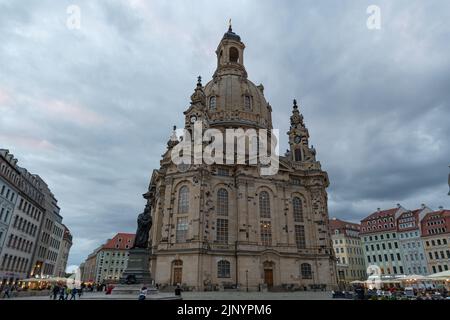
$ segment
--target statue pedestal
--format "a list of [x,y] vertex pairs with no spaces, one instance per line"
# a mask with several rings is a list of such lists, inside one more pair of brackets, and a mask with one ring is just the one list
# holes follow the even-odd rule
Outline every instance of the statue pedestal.
[[150,291],[157,293],[157,290],[152,288],[152,280],[150,270],[150,258],[151,254],[149,249],[139,248],[134,248],[129,250],[129,254],[127,266],[120,279],[120,284],[115,287],[112,291],[112,294],[134,294],[138,295],[141,288],[145,286]]

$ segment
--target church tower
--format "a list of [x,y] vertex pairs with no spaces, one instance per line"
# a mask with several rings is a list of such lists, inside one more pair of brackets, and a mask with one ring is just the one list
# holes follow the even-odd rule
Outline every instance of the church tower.
[[291,125],[288,133],[289,140],[290,150],[288,150],[288,156],[291,160],[296,162],[305,161],[315,161],[316,152],[313,146],[309,147],[309,133],[305,125],[303,120],[303,116],[300,112],[297,105],[297,102],[294,98],[293,103],[293,107],[292,116],[290,117],[290,121]]
[[[327,174],[315,158],[315,149],[308,145],[309,134],[305,126],[296,101],[294,101],[290,129],[288,133],[290,148],[285,156],[279,156],[279,170],[275,175],[261,176],[258,166],[247,164],[197,164],[175,165],[171,159],[171,152],[180,142],[173,132],[162,157],[159,169],[153,171],[149,187],[144,196],[152,210],[153,225],[150,234],[152,252],[151,273],[162,287],[180,284],[187,290],[216,290],[220,288],[233,288],[245,290],[296,288],[333,287],[336,283],[334,258],[328,229],[327,188],[329,183]],[[263,84],[255,85],[248,77],[244,62],[245,45],[230,25],[217,46],[217,66],[210,81],[204,85],[199,77],[184,113],[184,128],[191,131],[196,121],[201,120],[204,127],[223,131],[229,128],[256,129],[272,129],[272,108],[265,98]]]

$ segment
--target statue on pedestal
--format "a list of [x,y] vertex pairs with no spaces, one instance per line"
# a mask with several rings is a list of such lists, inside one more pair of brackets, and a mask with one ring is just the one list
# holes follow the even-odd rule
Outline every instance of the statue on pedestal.
[[149,243],[149,233],[152,226],[151,207],[147,204],[144,210],[145,211],[140,214],[139,215],[137,221],[137,227],[135,239],[133,247],[133,249],[136,248],[147,249],[149,246],[148,241]]
[[[144,211],[138,215],[137,222],[137,229],[133,246],[129,251],[129,256],[127,266],[120,279],[120,284],[113,291],[114,294],[121,294],[134,292],[134,293],[138,292],[143,286],[150,287],[152,280],[150,272],[150,264],[151,252],[149,243],[150,231],[152,224],[152,208],[149,202],[145,207]],[[149,290],[157,291],[151,288]]]

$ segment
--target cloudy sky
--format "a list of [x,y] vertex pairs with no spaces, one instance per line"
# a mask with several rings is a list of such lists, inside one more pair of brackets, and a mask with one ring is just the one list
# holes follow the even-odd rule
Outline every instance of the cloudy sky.
[[[450,207],[447,179],[450,160],[450,1],[219,1],[18,1],[0,0],[0,147],[9,149],[19,160],[19,164],[44,178],[58,199],[64,221],[75,236],[69,264],[77,265],[96,247],[117,232],[134,232],[136,216],[144,206],[142,195],[146,190],[152,169],[157,168],[173,124],[181,127],[184,122],[182,113],[188,106],[198,75],[202,75],[205,83],[211,78],[216,64],[215,49],[227,27],[228,19],[232,18],[234,31],[239,34],[246,45],[245,60],[250,80],[265,85],[265,95],[273,108],[274,125],[282,134],[288,130],[293,97],[298,98],[318,158],[330,176],[329,199],[329,216],[357,221],[379,208],[389,208],[399,203],[408,208],[418,208],[422,202],[435,209],[439,206]],[[380,7],[381,29],[367,29],[367,7],[373,4]],[[80,29],[69,29],[67,8],[76,4],[81,12]],[[281,151],[287,148],[287,137],[282,135]]]

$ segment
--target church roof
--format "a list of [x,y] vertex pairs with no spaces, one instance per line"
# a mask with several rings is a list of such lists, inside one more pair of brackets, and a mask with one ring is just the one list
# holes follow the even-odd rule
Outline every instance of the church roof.
[[231,26],[230,26],[228,30],[224,35],[223,38],[225,39],[229,39],[238,41],[242,41],[241,40],[240,36],[233,32]]

